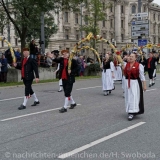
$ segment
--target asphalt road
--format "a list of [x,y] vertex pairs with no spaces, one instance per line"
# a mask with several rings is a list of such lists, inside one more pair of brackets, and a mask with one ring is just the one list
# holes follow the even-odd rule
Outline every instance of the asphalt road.
[[160,95],[160,75],[158,75],[155,85],[147,90],[144,94],[145,106],[145,114],[138,116],[131,122],[127,120],[127,114],[125,113],[124,100],[122,96],[122,90],[120,82],[116,82],[115,85],[116,89],[108,96],[103,96],[101,85],[101,79],[83,80],[76,81],[73,90],[73,97],[77,104],[79,104],[74,110],[70,110],[66,113],[60,114],[57,110],[62,107],[64,103],[64,94],[57,92],[58,88],[58,83],[39,84],[32,86],[39,99],[40,103],[41,104],[35,107],[30,107],[34,100],[31,97],[27,105],[27,109],[20,111],[17,109],[23,100],[24,90],[24,86],[16,87],[12,87],[0,88],[0,160],[41,160],[52,159],[57,160],[61,159],[70,160],[78,160],[82,159],[87,160],[91,159],[96,160],[104,159],[111,160],[137,160],[141,159],[148,160],[160,160]]

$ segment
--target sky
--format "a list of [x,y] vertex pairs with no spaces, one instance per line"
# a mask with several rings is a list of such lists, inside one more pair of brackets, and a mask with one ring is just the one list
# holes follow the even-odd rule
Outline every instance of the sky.
[[159,4],[160,6],[160,0],[155,0],[152,2]]

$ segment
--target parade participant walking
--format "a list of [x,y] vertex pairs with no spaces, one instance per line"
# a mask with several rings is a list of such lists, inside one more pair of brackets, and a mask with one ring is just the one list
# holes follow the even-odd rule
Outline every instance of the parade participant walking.
[[147,67],[149,79],[149,87],[153,86],[155,84],[153,76],[154,74],[154,69],[156,68],[155,65],[156,60],[153,56],[153,53],[151,53],[150,52],[149,57],[147,60]]
[[2,54],[2,59],[0,60],[1,64],[1,81],[5,83],[7,82],[7,76],[8,69],[7,65],[8,67],[7,59],[6,59],[4,54]]
[[[18,109],[20,110],[25,109],[26,109],[27,102],[30,97],[33,97],[34,98],[34,102],[32,106],[36,106],[37,104],[41,104],[40,103],[35,93],[32,89],[32,84],[33,80],[36,76],[36,83],[38,83],[39,79],[38,66],[36,60],[30,57],[29,53],[29,49],[28,48],[24,48],[23,51],[23,55],[24,57],[21,63],[14,63],[14,67],[21,70],[21,75],[23,82],[25,86],[25,93],[23,105],[22,103]],[[34,73],[35,73],[35,77],[34,78]]]
[[125,96],[125,83],[126,79],[125,81],[126,78],[124,74],[124,69],[126,65],[129,61],[129,59],[130,59],[128,55],[125,55],[123,59],[122,73],[123,73],[122,79],[122,83],[123,95],[123,99]]
[[106,96],[111,93],[111,92],[114,88],[114,84],[113,80],[114,76],[114,65],[112,61],[110,60],[109,55],[110,54],[106,54],[105,57],[105,59],[102,64],[101,68],[103,69],[102,76],[102,84],[105,97]]
[[154,52],[154,56],[155,62],[155,66],[153,74],[154,81],[156,78],[156,73],[157,69],[156,66],[157,66],[159,61],[159,57],[157,53],[156,52],[155,50]]
[[50,54],[50,56],[53,60],[54,62],[59,63],[60,63],[60,68],[59,79],[62,79],[62,83],[65,97],[65,100],[64,107],[59,110],[60,114],[61,113],[67,112],[68,104],[71,103],[70,108],[70,109],[74,109],[76,105],[75,101],[74,101],[72,96],[71,94],[73,86],[73,84],[75,81],[75,75],[77,71],[78,68],[77,63],[75,59],[72,59],[71,70],[68,70],[68,66],[69,52],[68,50],[63,50],[62,49],[61,54],[63,54],[63,57],[56,58],[58,57],[54,56],[56,55]]
[[115,55],[114,57],[114,62],[113,60],[114,66],[114,76],[115,76],[114,80],[117,81],[122,81],[122,72],[121,65],[118,61]]
[[[62,79],[59,79],[59,88],[58,92],[62,92],[63,90]],[[59,57],[59,51],[57,50],[55,50],[51,52],[53,54],[57,57]],[[57,69],[56,69],[55,73],[57,76],[57,72],[59,74],[60,67],[60,63],[57,64]],[[60,56],[63,57],[63,55]]]
[[[126,64],[126,66],[124,70],[124,74],[126,78],[125,87],[125,101],[126,111],[128,114],[128,120],[131,121],[135,116],[135,115],[139,114],[143,114],[144,112],[144,106],[143,93],[143,89],[145,92],[146,88],[146,84],[144,74],[144,67],[136,61],[136,55],[133,53],[131,53],[130,56],[130,62]],[[143,82],[143,87],[142,85]]]

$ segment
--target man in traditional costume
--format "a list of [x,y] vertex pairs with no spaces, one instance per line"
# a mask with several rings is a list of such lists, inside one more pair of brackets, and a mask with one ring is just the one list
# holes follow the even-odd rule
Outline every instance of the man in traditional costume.
[[[59,79],[59,89],[58,92],[62,92],[63,91],[62,79]],[[58,50],[55,50],[50,53],[54,54],[58,58],[59,57],[59,51]],[[55,72],[57,74],[57,72],[59,72],[60,69],[60,63],[57,64],[57,68]],[[61,57],[63,57],[63,55]],[[58,73],[59,74],[59,73]]]
[[155,50],[154,52],[155,64],[155,68],[153,74],[154,81],[156,78],[156,69],[157,71],[156,66],[157,66],[159,61],[159,57],[157,53],[156,52]]
[[72,59],[71,64],[71,70],[68,70],[68,66],[69,52],[68,50],[62,50],[61,53],[62,55],[63,53],[63,57],[61,57],[57,58],[55,55],[51,54],[50,56],[53,60],[54,62],[59,63],[60,63],[60,68],[59,79],[62,79],[62,82],[65,98],[64,108],[63,106],[59,111],[61,113],[67,112],[68,104],[71,103],[69,110],[70,109],[74,109],[76,106],[76,104],[71,94],[73,86],[73,84],[75,81],[75,75],[77,71],[78,67],[77,63],[75,59]]
[[[143,89],[145,92],[146,88],[146,85],[144,73],[144,67],[136,61],[136,55],[133,53],[131,53],[130,56],[130,62],[126,64],[126,66],[124,69],[124,74],[126,78],[125,87],[125,101],[126,111],[128,114],[128,120],[131,121],[135,116],[139,114],[143,114],[144,112],[144,106],[143,93]],[[143,82],[143,86],[142,84]]]
[[[14,67],[21,70],[21,75],[23,82],[25,86],[25,93],[23,105],[22,103],[18,109],[20,110],[25,109],[26,109],[26,105],[29,98],[32,97],[34,98],[34,102],[32,106],[36,106],[37,104],[41,104],[40,103],[35,93],[32,89],[32,84],[34,77],[35,79],[37,84],[39,80],[39,75],[37,61],[34,59],[30,57],[29,50],[28,48],[24,48],[23,51],[24,58],[23,58],[21,63],[14,63]],[[35,72],[35,77],[34,75]]]
[[149,79],[149,87],[153,86],[155,83],[153,75],[154,75],[154,69],[156,68],[155,65],[156,60],[153,56],[153,53],[151,53],[150,52],[149,57],[147,60],[147,67]]
[[106,54],[105,57],[105,59],[102,63],[102,64],[101,68],[103,69],[102,74],[102,85],[105,97],[106,96],[109,94],[111,94],[111,91],[114,90],[114,80],[113,82],[114,74],[114,65],[112,61],[110,60],[109,55],[110,54]]

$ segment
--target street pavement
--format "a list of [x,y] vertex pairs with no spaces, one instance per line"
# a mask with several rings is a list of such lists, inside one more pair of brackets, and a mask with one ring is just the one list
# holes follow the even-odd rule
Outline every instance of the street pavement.
[[125,111],[124,101],[122,88],[120,82],[115,82],[115,89],[110,96],[103,96],[101,80],[100,78],[94,79],[76,81],[73,90],[72,95],[78,106],[72,110],[68,109],[68,112],[64,113],[59,113],[58,109],[62,107],[64,103],[64,94],[57,92],[59,87],[57,82],[33,85],[33,88],[41,104],[34,107],[30,107],[34,100],[31,97],[28,102],[26,109],[19,111],[17,109],[23,101],[24,90],[24,86],[0,88],[0,160],[42,160],[51,159],[58,160],[62,159],[69,160],[91,160],[89,159],[96,160],[104,159],[111,160],[137,160],[141,159],[148,160],[160,160],[160,86],[160,75],[158,75],[155,86],[146,89],[148,90],[144,93],[145,109],[145,114],[137,116],[133,121],[128,121]]

